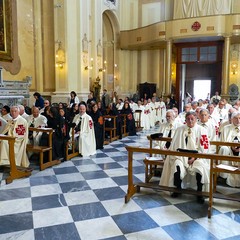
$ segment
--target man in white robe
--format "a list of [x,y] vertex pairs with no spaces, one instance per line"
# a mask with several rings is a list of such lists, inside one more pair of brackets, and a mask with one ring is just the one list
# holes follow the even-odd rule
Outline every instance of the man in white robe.
[[150,120],[151,112],[151,108],[147,102],[147,100],[144,100],[143,107],[144,107],[144,111],[142,113],[142,124],[143,130],[149,130],[150,128]]
[[20,114],[23,118],[27,120],[27,119],[29,116],[25,111],[25,109],[23,105],[18,105],[18,106],[20,110]]
[[[175,117],[176,117],[175,113],[172,109],[168,109],[166,113],[166,118],[167,122],[161,124],[158,132],[163,134],[163,137],[168,137],[173,138],[175,131],[178,127],[182,126],[182,124],[178,122],[175,122]],[[156,141],[155,145],[154,147],[158,149],[168,149],[170,146],[170,142],[160,141]]]
[[182,123],[185,123],[186,115],[186,113],[191,111],[191,104],[189,103],[187,104],[185,104],[184,109],[184,111],[180,113],[179,113],[178,117],[180,118]]
[[[209,120],[209,111],[206,109],[201,109],[199,113],[199,119],[198,124],[203,127],[207,130],[208,136],[209,141],[217,141],[218,137],[218,132],[216,128],[212,122],[212,121]],[[209,150],[209,153],[214,154],[216,153],[216,146],[212,145]]]
[[86,105],[84,104],[80,104],[79,107],[79,114],[78,114],[74,117],[73,121],[76,125],[75,130],[77,134],[79,134],[78,140],[78,144],[77,142],[79,153],[83,156],[88,156],[96,154],[96,145],[95,136],[92,118],[86,112]]
[[[2,133],[3,134],[10,136],[15,137],[14,151],[16,164],[17,166],[28,167],[29,165],[29,161],[26,152],[26,147],[28,140],[28,127],[27,122],[24,118],[19,115],[20,111],[18,107],[16,106],[12,106],[10,110],[11,116],[12,116],[12,120],[8,122],[8,123]],[[3,139],[0,143],[0,165],[8,165],[10,164],[9,159],[9,148],[8,141],[4,140]]]
[[157,117],[157,122],[158,120],[160,124],[161,123],[166,122],[166,117],[165,119],[166,113],[166,109],[165,102],[164,102],[162,97],[161,96],[159,103],[158,102]]
[[[29,127],[39,128],[43,128],[47,126],[47,118],[44,116],[40,114],[40,109],[34,106],[35,107],[32,107],[32,114],[27,118],[28,126]],[[29,133],[29,141],[32,141],[33,145],[38,146],[42,135],[42,132],[37,132],[33,131],[35,132]]]
[[[161,179],[160,180],[160,185],[174,187],[181,189],[182,187],[195,186],[197,181],[197,191],[201,192],[204,188],[205,192],[209,190],[209,184],[210,180],[209,176],[210,168],[209,160],[205,159],[196,159],[192,157],[190,158],[186,157],[172,156],[169,155],[165,160]],[[208,153],[209,149],[209,143],[206,129],[202,127],[197,124],[197,118],[195,112],[187,112],[186,115],[186,124],[176,129],[175,133],[173,137],[172,142],[170,146],[170,150],[177,151],[180,147],[181,149],[196,150],[201,153]],[[197,200],[200,204],[204,202],[204,198],[198,195]],[[172,197],[177,197],[179,193],[172,193]]]
[[[232,113],[231,117],[231,121],[232,123],[225,126],[222,130],[220,137],[220,141],[227,142],[240,142],[240,112],[238,111],[237,111]],[[226,182],[229,186],[234,187],[240,187],[240,175],[236,174],[220,173],[220,177],[226,178]],[[240,148],[234,147],[225,146],[221,146],[221,147],[218,153],[222,155],[239,156]],[[227,161],[223,161],[220,163],[232,166],[232,162]],[[234,164],[238,164],[235,161]]]
[[0,116],[0,134],[2,134],[2,132],[7,124],[7,121],[3,118]]

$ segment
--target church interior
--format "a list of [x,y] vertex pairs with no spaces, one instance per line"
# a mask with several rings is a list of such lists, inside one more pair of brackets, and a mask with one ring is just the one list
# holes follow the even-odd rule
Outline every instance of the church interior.
[[[36,91],[52,103],[62,103],[69,104],[71,91],[75,91],[81,101],[87,101],[89,93],[93,92],[95,98],[100,101],[104,88],[112,96],[115,91],[121,99],[132,98],[137,92],[141,99],[146,92],[150,97],[154,92],[160,98],[175,97],[179,113],[184,109],[186,92],[190,94],[195,100],[209,98],[217,92],[232,105],[239,97],[240,75],[240,0],[67,0],[1,0],[0,8],[0,107],[20,104],[30,107],[34,106],[35,99],[33,95]],[[232,197],[238,198],[238,201],[228,201],[221,199],[214,199],[212,217],[208,219],[208,201],[201,205],[195,201],[195,196],[185,194],[178,198],[171,198],[168,191],[159,191],[143,188],[126,203],[124,198],[128,191],[128,155],[127,146],[142,147],[150,146],[147,135],[157,132],[159,127],[155,126],[148,130],[139,131],[136,136],[127,136],[110,143],[89,157],[77,156],[69,160],[41,171],[33,164],[33,171],[30,177],[18,179],[7,185],[5,181],[5,172],[0,170],[0,239],[38,240],[53,239],[86,240],[103,239],[116,240],[175,239],[222,239],[231,240],[240,239],[240,188],[220,186],[220,190]],[[144,153],[139,152],[134,154],[133,169],[133,181],[145,181]],[[159,182],[159,176],[154,176],[153,181]]]

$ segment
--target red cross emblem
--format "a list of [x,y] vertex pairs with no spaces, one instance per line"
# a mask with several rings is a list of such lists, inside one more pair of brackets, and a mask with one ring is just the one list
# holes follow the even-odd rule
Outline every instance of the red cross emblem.
[[209,143],[209,141],[207,135],[201,135],[200,143],[202,147],[203,145],[204,149],[208,149]]
[[219,129],[216,125],[215,127],[216,134],[218,137],[219,131]]
[[191,28],[193,31],[197,31],[201,28],[201,24],[197,21],[192,24]]
[[93,126],[93,123],[90,119],[89,122],[89,126],[91,130]]
[[15,130],[18,135],[24,135],[26,130],[24,126],[22,125],[18,125],[16,129]]

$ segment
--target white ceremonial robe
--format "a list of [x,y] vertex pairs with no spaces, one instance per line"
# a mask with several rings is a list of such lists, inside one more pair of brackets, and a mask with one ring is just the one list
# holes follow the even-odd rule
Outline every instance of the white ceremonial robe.
[[[47,118],[44,116],[40,114],[39,113],[38,117],[34,118],[33,115],[30,115],[27,120],[28,124],[28,127],[32,126],[31,125],[35,128],[43,128],[47,126]],[[38,146],[42,135],[42,132],[38,132],[34,131],[33,134],[33,144],[36,146]]]
[[[175,133],[175,130],[179,127],[183,125],[183,124],[173,121],[175,122],[171,123],[172,126],[169,125],[171,124],[167,122],[165,123],[160,124],[160,127],[158,132],[163,134],[163,137],[168,137],[170,130],[171,128],[171,137],[172,139]],[[155,141],[154,146],[154,148],[161,149],[165,149],[165,147],[166,141]]]
[[29,117],[29,116],[25,111],[21,116],[25,119],[27,120]]
[[[201,174],[202,178],[201,177],[201,182],[203,185],[203,191],[209,191],[209,185],[210,179],[209,175],[210,171],[210,161],[207,159],[196,159],[191,166],[188,163],[188,157],[172,156],[168,155],[165,161],[162,174],[160,181],[160,185],[174,187],[174,174],[177,170],[176,167],[179,166],[181,171],[180,177],[182,181],[182,187],[185,188],[189,187],[196,188],[196,178],[195,176],[197,172]],[[209,153],[209,142],[206,129],[196,124],[191,130],[191,135],[188,135],[188,126],[184,125],[180,127],[176,130],[169,149],[175,151],[179,148],[192,150],[196,150],[200,153]],[[187,145],[185,139],[185,138],[188,136],[188,141]]]
[[149,102],[148,105],[150,108],[151,109],[150,113],[149,117],[150,115],[150,120],[149,118],[150,122],[150,127],[154,127],[155,126],[156,118],[156,113],[155,104],[153,102]]
[[1,117],[0,118],[0,134],[2,134],[2,132],[7,124],[7,121]]
[[[27,167],[29,166],[29,162],[26,151],[26,147],[28,140],[28,127],[27,122],[24,118],[19,115],[15,120],[9,121],[2,133],[3,134],[9,133],[6,135],[16,137],[14,147],[15,161],[17,166]],[[9,148],[8,141],[4,140],[0,142],[0,165],[6,165],[10,164],[9,159]]]
[[165,102],[161,101],[162,102],[159,102],[157,113],[157,121],[159,121],[161,123],[166,122],[166,109]]
[[[202,126],[203,127],[207,130],[207,133],[209,141],[217,141],[218,139],[218,131],[214,125],[211,121],[209,121],[205,123],[199,122],[198,121],[198,125]],[[216,146],[212,145],[211,147],[210,145],[209,153],[214,154],[216,153]]]
[[81,124],[78,141],[78,149],[82,156],[88,156],[96,154],[96,143],[94,129],[92,118],[88,114],[84,113],[82,116],[79,114],[78,114],[74,117],[73,121],[77,126],[80,121],[81,120]]
[[[236,141],[240,142],[240,131],[235,128],[237,127],[233,124],[229,124],[224,127],[223,128],[220,137],[220,141],[227,142],[232,142]],[[220,176],[227,179],[226,182],[229,186],[234,187],[240,187],[240,175],[236,174],[220,173]],[[228,155],[233,156],[233,151],[232,153],[231,147],[225,146],[221,146],[219,152],[220,155]],[[221,161],[222,164],[233,166],[232,162],[226,161]],[[234,140],[237,136],[238,140]],[[238,163],[234,162],[234,166],[235,165]]]
[[183,124],[185,124],[186,112],[184,111],[180,113],[179,113],[178,117]]
[[2,115],[2,118],[6,120],[7,122],[11,120],[12,120],[12,118],[10,114],[8,113],[9,114]]
[[142,124],[143,130],[149,130],[150,128],[150,119],[151,109],[149,105],[148,104],[143,106],[144,107],[144,111],[142,113]]

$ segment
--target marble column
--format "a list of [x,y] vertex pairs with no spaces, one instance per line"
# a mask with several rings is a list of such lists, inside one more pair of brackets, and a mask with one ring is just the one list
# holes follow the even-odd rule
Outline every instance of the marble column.
[[166,68],[165,77],[165,95],[170,95],[171,93],[171,74],[172,70],[171,72],[172,58],[172,40],[168,40],[167,42],[166,49],[166,66],[165,70]]
[[231,38],[228,36],[226,36],[224,42],[224,50],[223,63],[223,67],[222,84],[221,95],[224,96],[228,95],[229,78],[229,74],[230,58],[230,50]]

